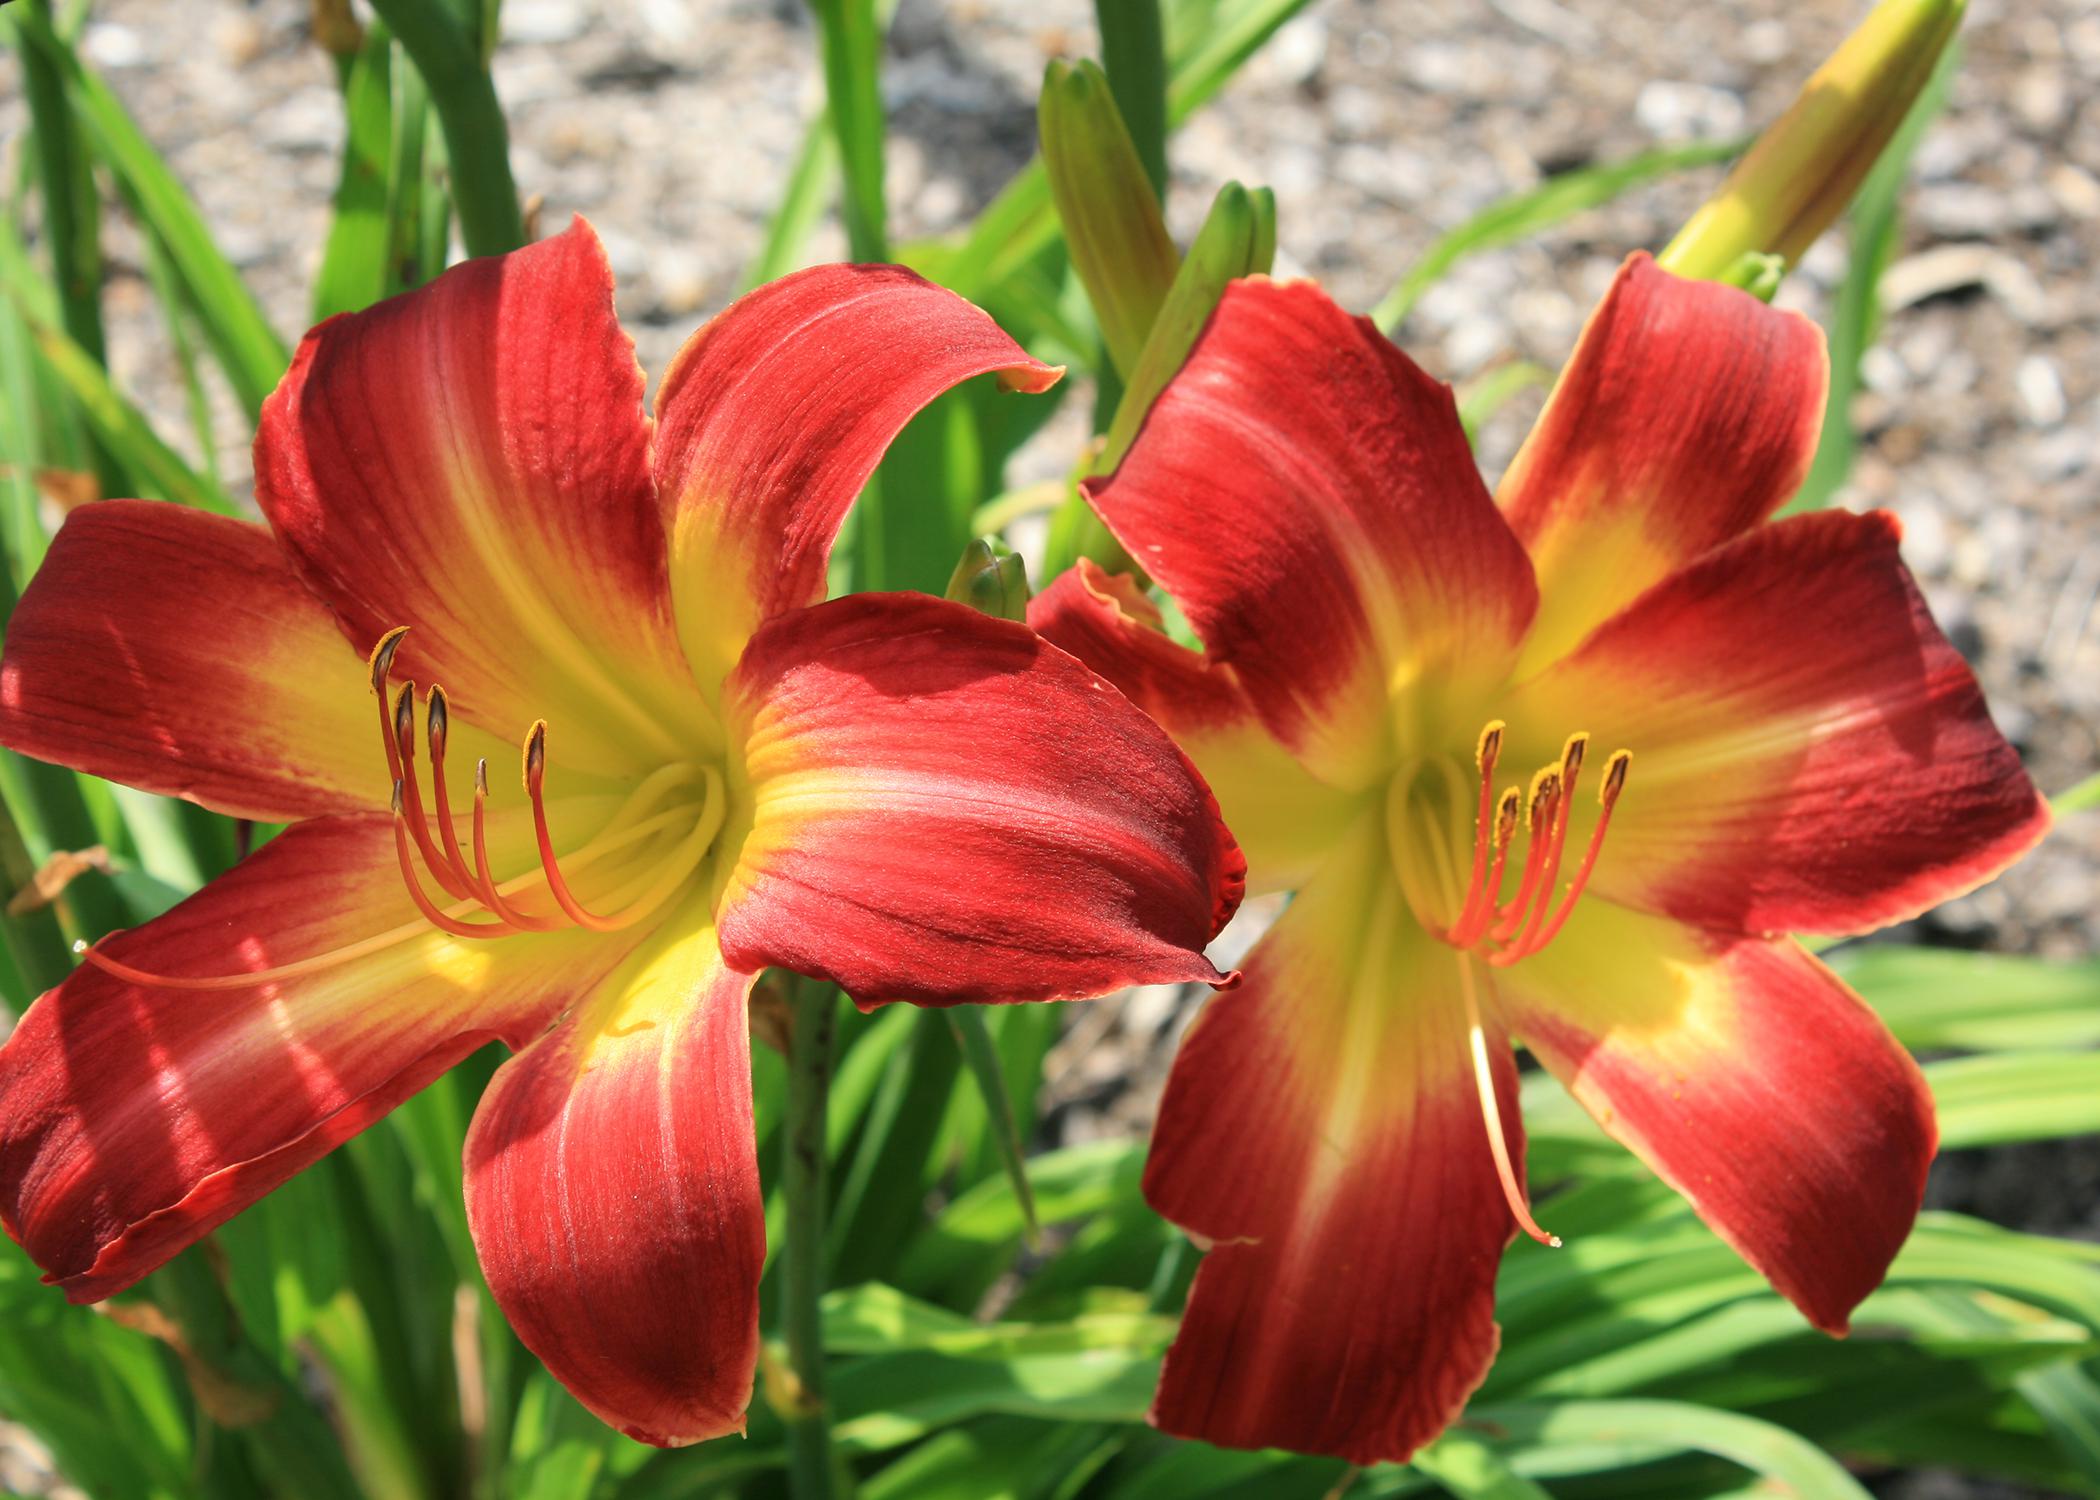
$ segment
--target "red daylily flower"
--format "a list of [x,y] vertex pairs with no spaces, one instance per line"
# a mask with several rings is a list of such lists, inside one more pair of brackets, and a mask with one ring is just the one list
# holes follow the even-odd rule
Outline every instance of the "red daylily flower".
[[1255,887],[1297,894],[1247,960],[1244,986],[1210,1000],[1176,1059],[1152,1143],[1144,1190],[1159,1211],[1214,1247],[1203,1261],[1152,1412],[1161,1428],[1234,1447],[1279,1446],[1369,1462],[1403,1459],[1452,1421],[1493,1361],[1496,1266],[1518,1223],[1545,1239],[1525,1205],[1512,1038],[1520,1041],[1818,1327],[1839,1334],[1909,1233],[1936,1141],[1931,1102],[1915,1065],[1860,1000],[1782,932],[1850,933],[1906,918],[1993,875],[2039,839],[2048,814],[1901,564],[1889,516],[1828,513],[1768,522],[1801,481],[1819,430],[1827,361],[1815,326],[1726,287],[1680,281],[1635,256],[1600,307],[1497,500],[1481,485],[1448,390],[1309,284],[1236,283],[1119,471],[1090,497],[1120,541],[1180,602],[1207,652],[1176,646],[1130,581],[1083,568],[1038,599],[1033,621],[1155,713],[1208,776],[1246,850]]
[[824,598],[827,554],[843,514],[900,425],[942,389],[988,371],[1022,392],[1057,380],[968,303],[896,267],[821,267],[759,289],[696,334],[662,383],[653,424],[600,244],[582,221],[553,241],[451,270],[427,288],[314,329],[264,413],[255,463],[266,528],[161,504],[112,500],[74,512],[10,621],[0,677],[0,742],[34,756],[290,829],[172,912],[89,953],[92,961],[32,1006],[0,1055],[0,1218],[76,1302],[115,1294],[494,1038],[514,1048],[478,1107],[466,1147],[466,1206],[489,1285],[523,1340],[594,1413],[647,1442],[678,1444],[740,1429],[752,1386],[763,1241],[745,1007],[754,974],[771,964],[834,980],[865,1003],[1055,1000],[1146,982],[1219,979],[1199,952],[1236,904],[1242,863],[1202,783],[1161,730],[1081,664],[1022,626],[918,594]]

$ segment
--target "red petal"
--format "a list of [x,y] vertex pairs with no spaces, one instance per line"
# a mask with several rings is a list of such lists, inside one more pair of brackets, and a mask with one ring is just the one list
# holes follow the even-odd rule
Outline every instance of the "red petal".
[[161,975],[223,975],[276,967],[411,923],[409,939],[354,961],[254,989],[207,991],[133,987],[87,964],[31,1007],[0,1053],[0,1221],[75,1301],[94,1301],[118,1292],[387,1112],[491,1036],[520,1044],[621,957],[623,945],[558,937],[511,938],[499,945],[463,943],[422,925],[400,882],[389,820],[379,816],[316,819],[296,826],[165,916],[102,945],[112,958]]
[[1852,1309],[1879,1284],[1916,1218],[1937,1139],[1930,1094],[1914,1063],[1862,1001],[1794,943],[1714,936],[1600,904],[1581,910],[1554,945],[1503,974],[1501,992],[1511,1027],[1603,1125],[1691,1201],[1703,1218],[1821,1329],[1842,1335]]
[[565,234],[508,255],[466,262],[424,288],[325,323],[308,335],[284,381],[265,407],[256,449],[258,499],[306,579],[336,610],[360,653],[397,625],[413,626],[396,665],[398,675],[447,688],[454,714],[515,744],[535,718],[549,718],[564,762],[609,772],[680,757],[716,738],[711,716],[680,657],[671,618],[665,547],[649,469],[650,428],[632,345],[614,317],[611,274],[596,238],[581,219]]
[[[1201,1264],[1178,1337],[1167,1357],[1152,1420],[1164,1430],[1230,1447],[1276,1447],[1338,1455],[1360,1464],[1402,1460],[1449,1425],[1486,1374],[1498,1343],[1492,1307],[1498,1260],[1515,1229],[1499,1188],[1470,1067],[1455,958],[1411,924],[1374,837],[1309,885],[1248,957],[1243,986],[1210,999],[1177,1055],[1154,1135],[1144,1190],[1159,1212],[1216,1244]],[[1499,1033],[1490,1042],[1502,1115],[1516,1160],[1521,1161],[1514,1064]]]
[[1734,287],[1675,278],[1640,253],[1629,258],[1590,321],[1535,428],[1499,487],[1498,500],[1532,556],[1540,587],[1539,617],[1524,655],[1528,664],[1548,661],[1574,646],[1587,631],[1669,572],[1765,519],[1798,489],[1817,447],[1829,367],[1820,329],[1798,314],[1779,312]]
[[10,749],[158,793],[188,798],[230,815],[274,822],[384,805],[389,785],[362,659],[343,639],[327,609],[300,583],[266,529],[168,504],[111,499],[72,512],[7,623],[5,657],[0,664],[0,735]]
[[748,787],[752,822],[725,832],[723,848],[742,850],[719,906],[723,950],[734,967],[755,970],[771,963],[836,980],[860,1000],[939,1003],[1078,998],[1137,984],[1219,979],[1200,951],[1238,904],[1245,866],[1204,785],[1163,732],[1104,681],[1024,627],[919,594],[859,595],[778,617],[756,635],[725,692],[725,708],[740,755],[731,783]]
[[1634,758],[1593,885],[1611,898],[1703,925],[1742,931],[1856,931],[1907,918],[1993,876],[2042,837],[2049,815],[2011,748],[1992,724],[1974,676],[1934,624],[1897,552],[1897,529],[1889,516],[1829,512],[1766,525],[1663,582],[1598,631],[1579,652],[1522,689],[1507,713],[1513,726],[1591,729],[1595,749],[1629,747]]
[[1229,827],[1246,852],[1252,890],[1292,890],[1303,884],[1354,820],[1376,805],[1376,798],[1340,790],[1318,779],[1266,730],[1233,669],[1173,642],[1161,628],[1159,612],[1127,576],[1107,574],[1084,557],[1031,603],[1028,620],[1045,638],[1099,672],[1171,734],[1210,783]]
[[1062,372],[1030,358],[978,308],[900,267],[832,265],[799,272],[751,292],[695,334],[679,353],[659,388],[656,470],[671,541],[680,626],[695,672],[709,691],[731,669],[751,632],[772,615],[823,599],[829,549],[846,512],[896,434],[931,399],[970,377],[996,372],[1007,388],[1036,393],[1054,384]]
[[[1113,479],[1087,486],[1096,508],[1139,563],[1173,594],[1215,659],[1231,664],[1271,730],[1325,780],[1358,787],[1391,768],[1394,686],[1501,674],[1537,604],[1529,564],[1482,486],[1448,389],[1422,372],[1363,319],[1349,317],[1309,282],[1283,285],[1257,279],[1232,284],[1182,370],[1154,406],[1138,439]],[[1451,703],[1423,701],[1421,712],[1464,711]]]
[[742,1430],[758,1348],[757,1287],[766,1252],[754,1135],[746,1001],[752,975],[727,969],[702,912],[689,923],[666,924],[677,936],[647,948],[562,1024],[500,1069],[478,1108],[466,1147],[466,1189],[471,1228],[491,1290],[520,1338],[590,1411],[639,1440],[669,1447]]

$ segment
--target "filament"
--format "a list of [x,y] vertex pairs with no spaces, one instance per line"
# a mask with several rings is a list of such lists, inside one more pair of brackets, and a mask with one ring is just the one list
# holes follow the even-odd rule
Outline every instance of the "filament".
[[[571,924],[606,933],[632,927],[662,906],[701,867],[726,819],[728,798],[720,771],[684,761],[659,767],[637,784],[599,833],[558,863],[544,796],[546,725],[538,720],[526,740],[526,778],[538,855],[537,868],[498,883],[489,853],[486,761],[477,761],[471,826],[472,868],[462,850],[444,771],[451,711],[443,687],[431,686],[426,714],[435,832],[421,796],[414,754],[415,685],[407,681],[391,694],[390,671],[407,627],[384,634],[369,657],[370,682],[377,702],[391,789],[392,830],[398,873],[419,917],[321,954],[242,973],[182,976],[151,973],[78,942],[73,950],[86,962],[129,984],[183,990],[232,990],[259,987],[318,973],[394,947],[434,928],[458,939],[490,939],[526,932],[553,932]],[[641,869],[603,894],[613,914],[602,916],[579,900],[566,873],[591,868],[609,857],[682,829],[675,844],[648,857]],[[559,913],[536,914],[517,905],[518,894],[543,884]],[[698,783],[699,797],[653,812],[665,799]],[[450,900],[444,903],[432,896],[416,866],[424,870]]]

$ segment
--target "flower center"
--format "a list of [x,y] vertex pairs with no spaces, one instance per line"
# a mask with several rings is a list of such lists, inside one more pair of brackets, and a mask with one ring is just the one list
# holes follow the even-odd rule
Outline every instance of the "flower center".
[[[290,964],[235,975],[161,976],[123,964],[82,943],[74,947],[84,958],[127,982],[179,989],[228,989],[255,986],[318,971],[389,948],[433,927],[458,938],[485,939],[574,928],[613,933],[641,923],[690,882],[708,855],[727,815],[724,779],[716,768],[687,761],[664,766],[643,779],[597,835],[559,860],[545,800],[547,724],[535,720],[522,745],[523,784],[533,815],[538,867],[504,881],[494,878],[488,847],[488,783],[486,758],[476,763],[468,845],[462,847],[445,772],[450,710],[444,688],[433,684],[424,702],[431,796],[427,810],[416,760],[415,684],[408,680],[392,691],[391,667],[407,626],[382,636],[370,656],[370,676],[392,788],[393,832],[399,871],[421,919]],[[625,870],[626,878],[608,882],[598,906],[584,904],[563,869]],[[425,887],[425,876],[451,900],[442,905]]]
[[[1631,754],[1622,748],[1609,756],[1599,791],[1600,811],[1566,891],[1555,900],[1589,737],[1584,731],[1568,736],[1558,761],[1533,773],[1527,794],[1514,785],[1496,791],[1495,776],[1507,725],[1496,719],[1484,727],[1476,743],[1477,795],[1450,756],[1417,761],[1395,778],[1388,800],[1388,833],[1394,868],[1406,900],[1424,929],[1456,951],[1472,1065],[1488,1141],[1506,1201],[1517,1223],[1536,1241],[1556,1248],[1562,1242],[1535,1222],[1509,1151],[1481,1008],[1479,963],[1494,969],[1509,966],[1540,951],[1560,933],[1595,868],[1615,805],[1626,783]],[[1455,833],[1469,804],[1473,807],[1469,863],[1461,870]],[[1526,845],[1513,894],[1502,899],[1520,823]]]
[[[1527,794],[1513,784],[1496,793],[1495,775],[1505,736],[1506,724],[1496,719],[1484,727],[1476,743],[1477,802],[1472,815],[1471,858],[1461,880],[1450,836],[1462,781],[1450,758],[1422,761],[1395,781],[1388,814],[1395,867],[1412,910],[1425,929],[1455,949],[1476,955],[1492,967],[1507,967],[1545,948],[1563,928],[1594,870],[1617,801],[1626,783],[1632,754],[1622,748],[1609,756],[1598,795],[1600,810],[1571,880],[1555,901],[1589,737],[1582,731],[1568,736],[1558,761],[1533,773]],[[1502,899],[1520,826],[1526,845],[1510,898]]]

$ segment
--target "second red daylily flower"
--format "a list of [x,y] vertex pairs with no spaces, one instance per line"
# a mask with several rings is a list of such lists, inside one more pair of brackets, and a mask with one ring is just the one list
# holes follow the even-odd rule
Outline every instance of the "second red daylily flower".
[[652,425],[601,247],[582,222],[551,242],[453,270],[425,289],[315,329],[265,411],[255,456],[265,528],[154,503],[106,501],[73,514],[9,623],[0,679],[0,741],[20,751],[230,813],[294,826],[171,913],[89,952],[90,963],[32,1006],[0,1054],[0,1221],[76,1301],[118,1292],[494,1038],[516,1050],[483,1097],[466,1144],[466,1206],[489,1286],[522,1338],[593,1412],[651,1443],[687,1442],[740,1428],[752,1385],[764,1235],[753,1136],[746,997],[765,965],[835,980],[864,1003],[1038,1000],[1099,994],[1131,983],[1219,979],[1200,951],[1236,904],[1242,865],[1203,784],[1161,731],[1089,670],[1024,627],[918,594],[824,599],[827,554],[844,513],[898,428],[942,389],[989,371],[1024,392],[1056,380],[970,305],[896,267],[822,267],[761,288],[694,336],[663,380]]
[[1915,1065],[1861,1001],[1783,932],[1855,933],[1910,916],[1993,875],[2041,837],[2048,814],[1899,560],[1889,517],[1830,513],[1766,522],[1801,482],[1819,430],[1827,363],[1814,325],[1727,288],[1678,280],[1636,256],[1598,310],[1496,502],[1482,486],[1447,390],[1309,284],[1236,283],[1120,470],[1090,496],[1129,553],[1180,601],[1206,652],[1176,646],[1133,584],[1084,566],[1040,597],[1031,619],[1156,714],[1207,774],[1248,853],[1252,881],[1296,897],[1247,959],[1245,986],[1209,1001],[1176,1059],[1152,1143],[1144,1190],[1160,1212],[1209,1242],[1153,1415],[1164,1429],[1232,1446],[1280,1446],[1370,1462],[1403,1459],[1452,1421],[1493,1360],[1496,1267],[1518,1224],[1546,1240],[1525,1201],[1512,1039],[1517,1039],[1820,1328],[1840,1333],[1910,1231],[1936,1141],[1930,1100]]

